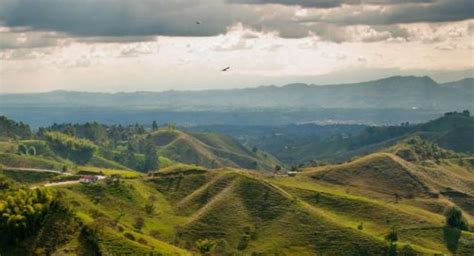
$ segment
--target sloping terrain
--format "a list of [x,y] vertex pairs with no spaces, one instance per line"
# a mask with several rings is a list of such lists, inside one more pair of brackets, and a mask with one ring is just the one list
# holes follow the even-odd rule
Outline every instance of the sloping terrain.
[[[103,170],[104,175],[122,175],[120,180],[108,178],[95,184],[67,184],[49,187],[64,204],[69,206],[72,216],[50,214],[45,223],[53,223],[32,238],[36,242],[31,242],[20,251],[15,247],[11,252],[22,253],[29,250],[44,250],[57,254],[86,252],[107,254],[160,252],[166,255],[184,255],[197,252],[196,242],[206,238],[216,242],[214,250],[218,255],[232,253],[247,255],[253,254],[308,255],[320,254],[327,255],[383,255],[388,249],[388,243],[383,239],[395,226],[399,237],[398,250],[408,245],[411,249],[425,254],[450,253],[444,241],[444,211],[455,203],[461,207],[471,225],[474,219],[468,213],[467,204],[456,201],[453,196],[444,193],[439,182],[435,182],[415,169],[419,166],[390,153],[377,153],[346,164],[309,169],[295,177],[279,176],[264,176],[256,172],[230,168],[211,169],[181,164],[168,167],[152,175],[130,175],[124,171],[107,172]],[[439,165],[452,180],[442,179],[442,186],[452,185],[450,192],[467,193],[462,186],[454,186],[461,176],[468,174],[471,167],[457,165],[448,161]],[[462,231],[456,245],[458,254],[467,253],[474,245],[474,234]],[[63,229],[69,233],[64,239],[48,239],[59,236],[57,232]],[[102,168],[83,167],[84,171],[98,171]],[[397,193],[401,196],[396,200],[393,193]],[[469,175],[463,180],[472,180]],[[431,196],[439,192],[438,197]]]
[[474,172],[470,158],[444,149],[416,137],[399,143],[384,152],[371,154],[344,164],[307,169],[305,174],[313,179],[345,187],[363,194],[375,197],[393,198],[397,200],[404,198],[435,198],[444,197],[457,204],[470,214],[474,214]]
[[432,193],[432,189],[426,184],[421,181],[418,173],[396,156],[389,154],[378,153],[364,157],[352,162],[340,165],[324,167],[316,170],[305,173],[318,181],[319,180],[344,186],[353,187],[366,191],[371,191],[382,194],[391,195],[398,194],[403,197],[418,196],[427,196]]
[[474,125],[472,126],[467,126],[455,128],[439,136],[435,141],[442,147],[454,150],[460,152],[467,152],[474,153]]
[[[221,170],[176,176],[172,182],[169,174],[149,180],[173,203],[178,215],[182,215],[189,219],[178,231],[179,242],[184,246],[191,241],[195,241],[204,237],[219,241],[219,250],[230,252],[241,252],[245,254],[258,253],[289,253],[296,250],[300,253],[310,255],[316,252],[337,255],[342,255],[346,252],[364,250],[373,254],[381,253],[384,246],[382,242],[370,237],[332,222],[304,203],[297,200],[293,195],[265,180],[255,177],[249,173],[236,170]],[[346,243],[347,239],[352,241],[351,245]],[[189,183],[194,185],[190,190]]]
[[[152,253],[166,255],[205,255],[207,248],[217,255],[385,255],[395,252],[417,252],[423,255],[445,254],[469,255],[474,249],[474,163],[472,155],[452,151],[440,147],[425,136],[409,136],[377,152],[341,164],[320,166],[303,169],[294,176],[286,176],[283,171],[274,174],[242,168],[242,162],[256,161],[258,166],[273,168],[277,161],[259,150],[249,150],[229,138],[209,133],[188,133],[168,128],[135,136],[148,139],[157,147],[161,169],[156,172],[140,173],[105,158],[107,152],[97,151],[84,166],[58,156],[41,140],[6,140],[0,146],[0,209],[5,215],[0,215],[0,238],[11,227],[1,218],[14,216],[13,220],[20,221],[37,210],[49,209],[44,215],[39,215],[40,222],[26,226],[32,229],[15,241],[0,245],[1,255],[99,255],[147,255]],[[471,228],[463,231],[449,227],[445,214],[456,205]],[[24,206],[33,200],[23,198],[32,191],[47,191],[52,199],[48,209],[39,204],[33,207]],[[98,182],[79,182],[80,175],[99,175]],[[385,238],[395,231],[398,241],[391,245]],[[119,149],[127,151],[130,144],[119,142]],[[19,204],[16,208],[6,206],[14,203]],[[422,133],[432,133],[431,127]],[[37,151],[29,150],[34,144]]]
[[276,165],[282,165],[279,161],[269,154],[257,151],[255,152],[249,150],[233,139],[221,135],[209,133],[189,133],[177,130],[164,129],[150,134],[150,137],[158,148],[158,154],[182,163],[194,164],[211,168],[222,167],[237,167],[249,169],[266,170],[273,170]]
[[[344,132],[340,132],[331,136],[314,137],[306,140],[298,140],[298,137],[288,133],[280,134],[278,140],[268,142],[262,144],[260,137],[251,137],[245,142],[249,145],[257,145],[263,149],[271,153],[289,165],[310,164],[313,160],[335,163],[346,161],[358,156],[362,156],[390,147],[407,138],[417,135],[431,142],[438,144],[444,148],[456,151],[462,153],[474,152],[474,119],[467,110],[461,113],[457,112],[450,112],[441,117],[425,123],[417,124],[404,123],[396,126],[382,126],[368,127],[360,131],[352,133]],[[303,127],[294,126],[295,131],[305,128]],[[252,134],[252,130],[247,133]]]

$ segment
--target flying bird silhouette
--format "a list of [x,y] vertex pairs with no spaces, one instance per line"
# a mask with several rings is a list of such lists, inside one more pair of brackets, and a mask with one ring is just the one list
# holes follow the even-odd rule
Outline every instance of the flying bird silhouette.
[[196,21],[196,24],[199,25],[202,23],[200,21]]
[[224,72],[228,71],[230,68],[231,67],[227,67],[223,69],[220,71]]

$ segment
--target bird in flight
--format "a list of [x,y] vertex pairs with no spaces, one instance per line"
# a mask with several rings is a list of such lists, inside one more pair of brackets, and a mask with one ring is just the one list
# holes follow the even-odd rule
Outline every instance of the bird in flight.
[[230,68],[231,67],[227,67],[221,70],[222,71],[224,72],[229,70]]
[[196,21],[196,24],[199,25],[202,23],[200,21]]

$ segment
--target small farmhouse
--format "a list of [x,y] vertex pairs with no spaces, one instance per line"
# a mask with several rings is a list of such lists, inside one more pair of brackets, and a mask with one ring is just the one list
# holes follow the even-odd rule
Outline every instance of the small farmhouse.
[[96,176],[84,176],[80,178],[80,182],[84,184],[94,184],[98,181],[98,177]]

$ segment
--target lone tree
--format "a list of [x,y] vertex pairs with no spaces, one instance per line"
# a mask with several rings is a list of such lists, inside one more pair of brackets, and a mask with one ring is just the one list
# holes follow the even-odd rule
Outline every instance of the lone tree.
[[446,213],[445,218],[446,216],[446,225],[453,228],[459,228],[457,229],[468,231],[469,227],[467,220],[463,217],[462,211],[457,207],[451,207]]
[[393,229],[385,236],[385,240],[389,242],[391,244],[392,244],[398,241],[398,234],[395,228],[391,228]]
[[153,131],[158,130],[158,126],[156,121],[153,121],[152,125],[152,129]]
[[445,213],[446,220],[446,224],[443,230],[443,234],[446,245],[449,251],[455,253],[458,248],[458,244],[461,237],[462,230],[468,230],[469,228],[467,220],[462,216],[462,211],[457,207],[452,207]]
[[145,157],[145,171],[150,171],[157,170],[159,166],[159,159],[157,155],[157,151],[155,146],[152,142],[148,142],[146,146]]
[[398,234],[395,228],[393,226],[391,230],[385,237],[385,240],[389,242],[390,244],[388,248],[387,255],[392,256],[397,256],[397,246],[396,242],[398,241]]

